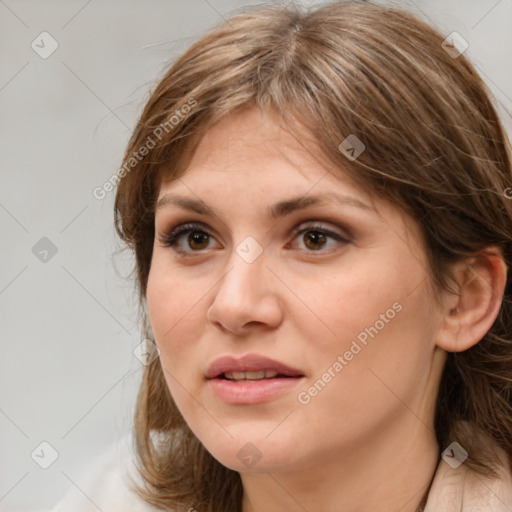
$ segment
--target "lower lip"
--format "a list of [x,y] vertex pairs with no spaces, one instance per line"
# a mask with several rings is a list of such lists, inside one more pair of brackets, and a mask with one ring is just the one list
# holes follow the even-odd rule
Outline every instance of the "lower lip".
[[209,379],[210,385],[217,396],[226,403],[233,404],[255,404],[269,401],[278,397],[291,390],[301,381],[303,377],[284,377],[282,378],[273,378],[257,380],[247,380],[235,381],[219,378]]

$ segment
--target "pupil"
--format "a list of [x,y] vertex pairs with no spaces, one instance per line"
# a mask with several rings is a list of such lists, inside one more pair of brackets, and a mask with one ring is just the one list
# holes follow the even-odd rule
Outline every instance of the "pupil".
[[309,232],[305,234],[305,242],[307,247],[312,249],[317,250],[322,247],[312,247],[310,246],[311,244],[307,242],[311,240],[313,245],[320,244],[323,246],[325,243],[326,238],[324,234],[317,231],[309,231]]

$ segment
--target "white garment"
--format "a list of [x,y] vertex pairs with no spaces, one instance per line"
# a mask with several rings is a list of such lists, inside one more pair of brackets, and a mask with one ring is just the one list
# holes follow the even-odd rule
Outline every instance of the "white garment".
[[[113,446],[107,453],[90,464],[74,482],[81,490],[74,488],[49,512],[98,512],[98,508],[103,512],[162,512],[138,497],[130,488],[130,482],[126,474],[131,475],[138,484],[142,480],[136,471],[132,457],[131,437],[127,436]],[[441,458],[434,477],[424,512],[512,512],[512,471],[503,469],[499,480],[489,480],[468,469],[464,463],[454,470]]]

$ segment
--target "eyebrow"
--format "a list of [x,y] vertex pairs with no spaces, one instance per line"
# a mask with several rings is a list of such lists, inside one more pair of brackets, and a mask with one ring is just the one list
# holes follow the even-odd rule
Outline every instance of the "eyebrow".
[[[301,210],[311,206],[315,206],[333,203],[355,207],[364,210],[374,212],[374,208],[353,197],[328,192],[323,194],[311,196],[301,196],[288,199],[275,203],[268,208],[268,215],[274,219],[278,219],[290,214],[295,211]],[[201,214],[208,215],[222,219],[219,214],[202,200],[173,194],[166,194],[156,202],[156,211],[168,206],[173,205]]]

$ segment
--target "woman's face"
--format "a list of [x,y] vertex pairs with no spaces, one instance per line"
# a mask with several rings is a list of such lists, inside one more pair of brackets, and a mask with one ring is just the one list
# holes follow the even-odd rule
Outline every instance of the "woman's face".
[[[350,182],[340,169],[326,169],[289,134],[254,109],[235,114],[210,129],[200,143],[182,178],[162,183],[155,220],[156,233],[147,291],[148,311],[168,387],[187,424],[211,454],[223,464],[238,471],[264,471],[320,465],[329,457],[349,456],[354,447],[375,443],[385,432],[399,443],[411,428],[419,429],[431,424],[438,381],[443,361],[435,344],[435,334],[440,320],[427,284],[430,276],[417,225],[387,202],[376,200]],[[185,224],[187,230],[173,238],[173,230]]]

